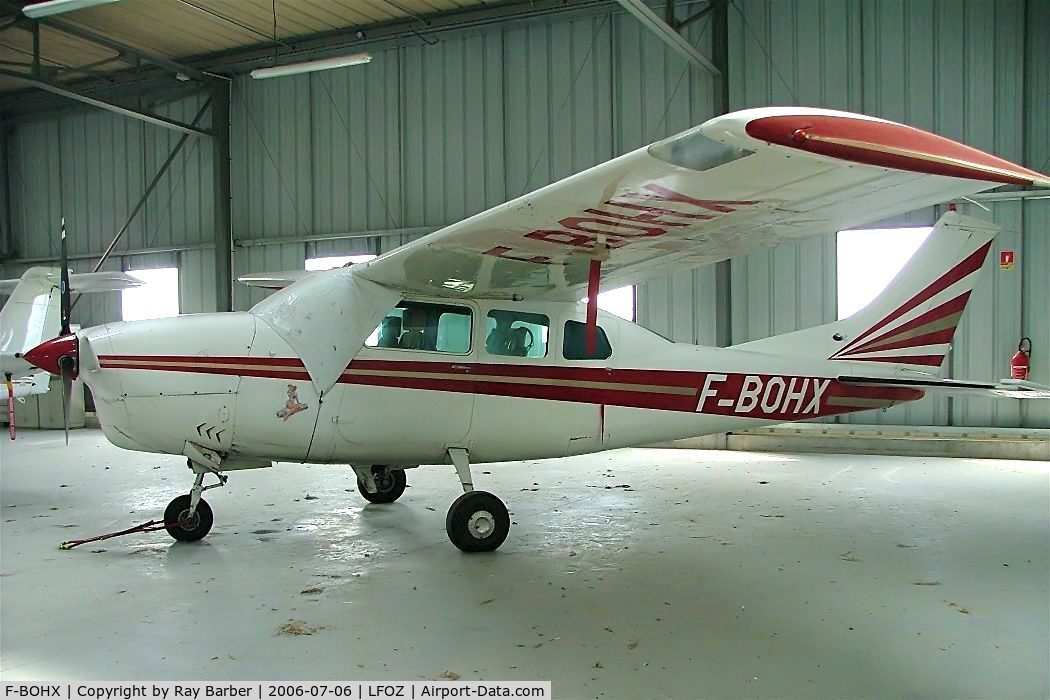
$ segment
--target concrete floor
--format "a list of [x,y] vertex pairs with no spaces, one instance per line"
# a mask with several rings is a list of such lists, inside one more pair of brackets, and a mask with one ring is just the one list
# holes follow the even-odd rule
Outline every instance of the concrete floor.
[[[466,679],[552,679],[555,697],[861,697],[1046,698],[1050,688],[1050,462],[818,455],[800,456],[682,450],[626,450],[573,459],[476,467],[475,482],[508,502],[515,523],[507,543],[494,555],[464,556],[445,539],[444,515],[459,489],[451,466],[409,471],[410,488],[398,504],[369,506],[354,492],[353,474],[338,467],[289,465],[232,475],[229,488],[208,492],[217,526],[201,544],[173,544],[165,532],[141,534],[60,552],[59,542],[127,527],[160,516],[170,498],[188,489],[191,477],[179,458],[124,452],[109,445],[98,431],[80,430],[65,449],[60,433],[26,431],[0,448],[0,502],[3,521],[0,560],[0,673],[4,679],[435,679],[452,672]],[[296,620],[301,636],[281,633],[287,622]]]

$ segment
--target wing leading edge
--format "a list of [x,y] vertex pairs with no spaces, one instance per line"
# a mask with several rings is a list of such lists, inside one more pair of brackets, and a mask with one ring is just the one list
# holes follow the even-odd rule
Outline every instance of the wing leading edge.
[[761,108],[724,115],[678,135],[624,155],[454,224],[355,268],[357,275],[400,291],[448,297],[519,298],[577,300],[586,293],[591,260],[601,261],[601,288],[606,289],[861,224],[1009,183],[1050,187],[1048,177],[922,130],[862,115],[807,108]]

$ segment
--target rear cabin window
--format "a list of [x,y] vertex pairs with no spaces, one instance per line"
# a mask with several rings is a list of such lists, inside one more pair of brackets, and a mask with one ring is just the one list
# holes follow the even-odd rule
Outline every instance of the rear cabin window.
[[368,347],[428,351],[461,354],[468,354],[471,346],[472,314],[469,308],[457,306],[408,301],[404,301],[389,313],[364,343]]
[[486,350],[490,355],[517,357],[541,358],[547,355],[550,321],[547,315],[506,310],[491,310],[486,317]]
[[587,353],[586,330],[586,324],[581,322],[571,320],[566,322],[564,329],[563,348],[563,355],[566,360],[599,360],[611,357],[612,350],[606,334],[600,325],[596,327],[595,349],[594,353]]

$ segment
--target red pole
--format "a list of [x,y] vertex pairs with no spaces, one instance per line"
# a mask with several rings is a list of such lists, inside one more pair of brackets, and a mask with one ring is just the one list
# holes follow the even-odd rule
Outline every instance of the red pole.
[[596,345],[597,299],[600,283],[601,260],[591,259],[589,270],[586,319],[586,348],[588,356],[593,356],[596,352]]
[[7,403],[7,410],[9,425],[10,440],[16,440],[16,434],[15,413],[14,404],[14,392],[11,374],[6,374],[6,383],[8,396]]

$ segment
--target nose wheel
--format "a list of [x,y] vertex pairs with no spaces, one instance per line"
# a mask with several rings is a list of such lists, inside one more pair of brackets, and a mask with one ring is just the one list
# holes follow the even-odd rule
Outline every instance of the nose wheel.
[[[212,508],[201,496],[204,491],[226,485],[227,478],[214,467],[203,462],[190,459],[187,465],[197,473],[189,494],[178,496],[170,502],[165,511],[164,520],[164,528],[175,540],[183,542],[194,542],[202,539],[209,533],[214,521]],[[206,473],[210,473],[217,477],[218,483],[207,486],[202,485]]]
[[171,501],[165,511],[164,521],[166,531],[176,540],[184,542],[198,541],[207,535],[213,524],[213,513],[208,503],[204,499],[199,500],[195,509],[191,511],[191,496],[187,494],[176,497]]

